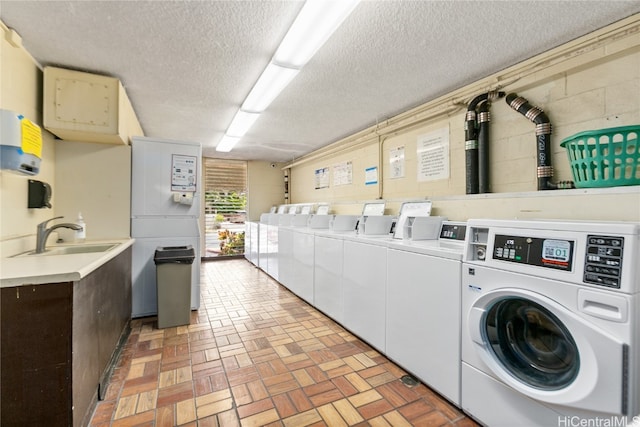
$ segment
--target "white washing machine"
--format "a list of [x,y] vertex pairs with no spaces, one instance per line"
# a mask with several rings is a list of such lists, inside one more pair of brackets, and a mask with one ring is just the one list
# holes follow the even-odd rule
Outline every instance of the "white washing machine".
[[456,405],[460,406],[460,299],[461,265],[466,227],[465,223],[444,221],[441,225],[438,239],[417,241],[397,240],[389,244],[388,254],[386,320],[386,355],[423,382]]
[[352,235],[345,235],[343,245],[342,285],[343,289],[343,325],[370,345],[383,353],[385,352],[385,321],[387,261],[387,248],[389,244],[389,238],[370,238]]
[[317,232],[314,241],[314,306],[319,309],[339,323],[344,324],[344,306],[343,285],[344,237],[343,233],[328,231]]
[[469,415],[487,426],[583,426],[626,425],[640,420],[640,382],[640,297],[639,268],[640,224],[543,221],[469,220],[462,272],[461,395],[462,409]]

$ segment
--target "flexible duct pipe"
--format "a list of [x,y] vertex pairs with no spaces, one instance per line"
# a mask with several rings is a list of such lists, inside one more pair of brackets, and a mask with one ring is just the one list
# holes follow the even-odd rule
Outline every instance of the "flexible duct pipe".
[[491,91],[477,96],[468,104],[467,112],[465,118],[465,152],[466,174],[466,194],[477,194],[479,190],[478,163],[478,132],[476,118],[477,118],[476,107],[482,102],[487,102],[487,109],[491,101],[505,96],[505,92]]
[[475,108],[477,104],[476,100],[480,100],[478,96],[469,104],[465,119],[465,159],[466,169],[465,173],[466,177],[466,194],[477,194],[479,190],[478,176],[477,172],[478,168],[478,148],[476,124],[476,112]]
[[564,181],[557,184],[550,181],[554,173],[551,163],[550,147],[551,145],[551,124],[549,119],[543,111],[537,107],[531,106],[525,98],[519,97],[517,94],[513,93],[506,96],[506,101],[509,106],[523,115],[536,124],[537,169],[538,190],[545,190],[563,188],[573,188],[573,181]]
[[484,101],[480,103],[478,110],[478,193],[486,193],[490,192],[489,187],[489,135],[490,115],[489,111],[490,103],[489,101]]

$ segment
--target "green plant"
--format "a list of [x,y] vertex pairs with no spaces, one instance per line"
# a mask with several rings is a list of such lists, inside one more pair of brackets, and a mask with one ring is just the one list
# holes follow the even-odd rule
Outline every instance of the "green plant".
[[218,238],[220,242],[220,255],[238,255],[244,253],[244,245],[245,231],[238,232],[234,232],[227,230],[219,230],[218,233]]

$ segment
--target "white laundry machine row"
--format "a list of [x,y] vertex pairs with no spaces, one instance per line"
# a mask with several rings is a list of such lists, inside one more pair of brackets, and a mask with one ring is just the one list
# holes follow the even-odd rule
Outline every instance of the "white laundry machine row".
[[305,227],[303,228],[292,226],[280,226],[278,232],[278,266],[279,282],[301,298],[313,305],[314,293],[314,231]]
[[343,267],[344,263],[344,233],[328,232],[316,232],[314,239],[314,276],[313,280],[314,306],[320,310],[340,324],[344,323]]
[[259,266],[259,222],[250,221],[245,223],[245,258],[257,267]]
[[461,312],[461,406],[466,413],[486,426],[624,426],[640,419],[640,390],[640,282],[639,269],[640,225],[627,223],[598,223],[561,221],[469,220],[467,238],[462,267]]
[[270,225],[271,217],[275,214],[265,213],[260,216],[257,231],[258,239],[257,243],[258,247],[258,255],[257,259],[259,268],[268,273],[268,260],[273,256],[270,252],[270,248],[268,244],[271,226]]
[[369,238],[358,235],[345,235],[343,246],[342,284],[343,288],[343,325],[379,351],[385,353],[386,290],[387,262],[387,249],[390,241],[390,237]]
[[417,241],[397,240],[389,244],[386,292],[386,355],[458,407],[460,403],[460,304],[461,263],[467,224],[456,222],[444,222],[441,226],[438,240]]

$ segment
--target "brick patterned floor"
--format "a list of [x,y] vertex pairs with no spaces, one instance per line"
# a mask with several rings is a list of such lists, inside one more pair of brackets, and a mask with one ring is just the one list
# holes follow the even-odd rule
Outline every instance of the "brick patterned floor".
[[98,403],[90,426],[189,426],[193,427],[234,426],[282,426],[291,427],[314,426],[474,426],[478,425],[423,384],[410,387],[399,381],[405,372],[349,332],[297,297],[244,259],[202,263],[201,309],[193,312],[190,325],[157,330],[155,318],[135,319],[132,323],[132,331],[113,375],[104,400]]

